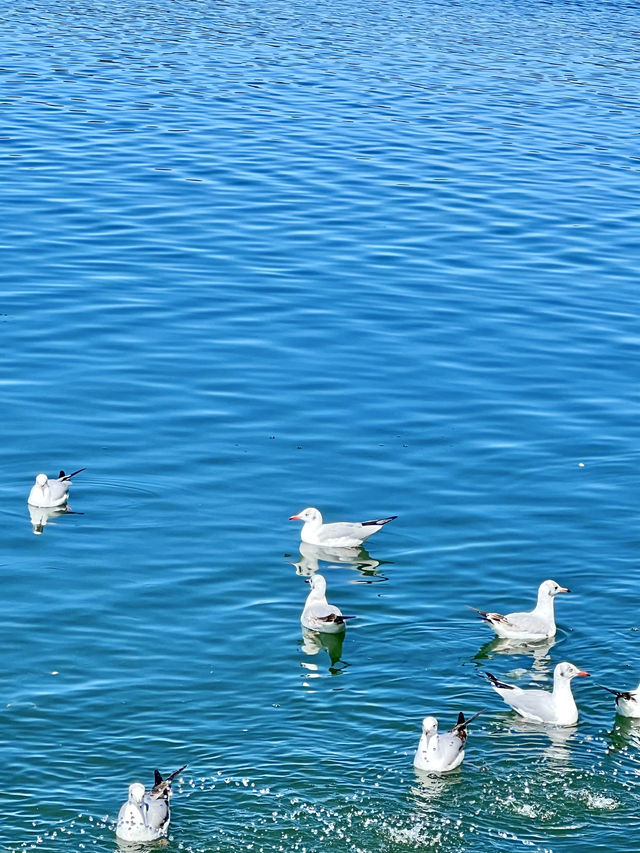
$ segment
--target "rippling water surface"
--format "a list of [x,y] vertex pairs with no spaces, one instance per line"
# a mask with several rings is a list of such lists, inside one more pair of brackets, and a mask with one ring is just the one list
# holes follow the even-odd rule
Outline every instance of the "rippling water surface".
[[[631,689],[640,679],[638,594],[638,109],[640,12],[625,2],[301,2],[29,2],[16,0],[0,23],[2,50],[2,343],[2,678],[3,850],[116,851],[113,824],[130,782],[189,763],[175,787],[169,850],[202,851],[543,851],[626,850],[639,831],[640,727],[615,717],[612,699],[595,682]],[[582,718],[574,729],[555,730],[518,721],[480,676],[488,668],[504,679],[549,686],[553,666],[565,658],[593,673],[574,687]],[[536,586],[550,576],[573,589],[556,607],[560,629],[555,641],[525,649],[500,646],[465,604],[505,611],[532,607]],[[299,550],[299,529],[287,517],[311,504],[333,520],[399,515],[350,563]],[[418,777],[411,766],[423,716],[434,713],[445,727],[480,708],[462,769],[446,777]],[[328,579],[329,597],[353,616],[342,646],[300,633],[304,577],[320,568]],[[36,472],[79,469],[67,514],[30,519],[25,499]]]

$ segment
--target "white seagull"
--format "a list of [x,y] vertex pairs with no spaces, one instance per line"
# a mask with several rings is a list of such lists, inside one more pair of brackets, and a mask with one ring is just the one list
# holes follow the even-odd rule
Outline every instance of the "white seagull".
[[185,769],[187,764],[164,779],[159,772],[155,769],[154,787],[147,793],[142,783],[136,782],[129,786],[129,796],[127,802],[123,804],[119,811],[116,828],[116,836],[123,841],[134,842],[147,842],[166,837],[170,821],[170,812],[169,801],[172,794],[171,783],[174,778]]
[[630,718],[640,718],[640,685],[635,690],[627,691],[617,691],[602,685],[598,685],[616,696],[615,700],[617,711],[620,715]]
[[379,530],[382,526],[398,517],[396,516],[362,522],[342,522],[323,524],[322,516],[319,510],[313,507],[308,507],[297,514],[291,516],[289,520],[305,521],[301,531],[301,540],[309,544],[327,547],[348,547],[359,546],[367,539]]
[[517,640],[540,640],[552,637],[556,634],[556,626],[554,616],[554,597],[560,593],[570,593],[569,589],[561,586],[553,580],[547,580],[539,585],[536,608],[528,612],[515,612],[505,615],[492,612],[487,612],[471,607],[475,612],[479,613],[483,620],[489,623],[499,637]]
[[302,626],[311,630],[326,633],[337,633],[345,631],[345,620],[355,617],[343,616],[339,608],[333,605],[329,605],[326,598],[326,581],[323,575],[315,573],[311,578],[307,578],[306,582],[311,584],[311,589],[307,597],[301,616]]
[[68,495],[72,477],[87,469],[82,468],[70,474],[66,474],[61,470],[57,479],[49,479],[46,474],[42,473],[38,474],[28,497],[28,504],[39,508],[60,506],[66,503],[68,499]]
[[463,712],[459,712],[458,721],[451,731],[438,735],[438,723],[435,717],[428,716],[423,719],[422,726],[422,735],[413,761],[415,769],[440,773],[452,771],[462,763],[464,756],[464,750],[467,737],[467,725],[478,717],[483,711],[479,711],[466,721]]
[[524,689],[501,681],[487,671],[486,674],[492,686],[505,702],[525,719],[542,723],[548,723],[560,726],[572,726],[578,721],[578,710],[571,689],[571,680],[577,676],[589,676],[588,672],[579,669],[569,662],[561,662],[554,668],[553,688],[552,692],[536,689]]

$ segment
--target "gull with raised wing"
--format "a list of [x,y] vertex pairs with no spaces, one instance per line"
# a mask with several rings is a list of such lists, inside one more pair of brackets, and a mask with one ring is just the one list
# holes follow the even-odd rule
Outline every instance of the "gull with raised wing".
[[569,662],[561,662],[554,668],[553,688],[551,692],[538,689],[525,689],[501,681],[489,672],[485,673],[493,688],[506,704],[510,705],[520,716],[527,720],[561,726],[572,726],[578,721],[578,710],[571,689],[571,680],[577,676],[589,676],[588,672],[579,669]]
[[516,640],[540,640],[552,637],[556,634],[556,627],[554,615],[554,599],[557,594],[570,592],[570,590],[549,579],[540,584],[536,607],[530,612],[515,612],[505,615],[493,612],[487,612],[470,607],[476,612],[490,625],[499,637]]
[[337,606],[328,604],[326,596],[326,581],[323,575],[316,573],[305,581],[312,586],[307,598],[301,616],[302,626],[313,631],[329,633],[338,633],[344,631],[346,620],[354,617],[344,616]]
[[67,502],[72,477],[87,469],[81,468],[70,474],[66,474],[62,469],[56,479],[49,479],[46,474],[42,473],[38,474],[29,495],[28,500],[29,505],[41,508],[48,507],[55,507],[63,505]]
[[321,512],[313,507],[308,507],[297,514],[291,516],[289,520],[298,520],[304,522],[301,532],[301,540],[312,545],[317,545],[329,548],[334,547],[352,547],[361,545],[364,541],[381,529],[386,524],[398,517],[396,516],[362,522],[340,522],[324,524]]
[[640,718],[640,685],[635,690],[627,691],[618,691],[602,685],[598,685],[614,695],[617,712],[622,716],[630,718]]
[[183,771],[187,765],[186,764],[164,779],[159,772],[155,770],[154,786],[148,793],[142,783],[136,782],[129,785],[129,794],[127,802],[123,804],[119,812],[116,827],[116,836],[123,841],[134,842],[146,842],[153,841],[167,836],[170,819],[170,812],[169,801],[172,795],[171,783],[175,777]]
[[481,711],[475,714],[466,721],[462,712],[459,713],[458,721],[451,731],[440,734],[438,732],[438,723],[435,717],[429,715],[422,720],[422,734],[413,762],[415,769],[440,773],[448,772],[457,768],[463,762],[465,745],[467,737],[467,726],[480,715]]

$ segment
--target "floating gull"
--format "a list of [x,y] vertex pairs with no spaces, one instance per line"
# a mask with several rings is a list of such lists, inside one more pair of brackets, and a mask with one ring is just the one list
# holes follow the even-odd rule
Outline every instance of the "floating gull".
[[452,771],[462,763],[464,756],[464,750],[467,737],[467,726],[483,711],[479,711],[466,721],[462,712],[459,713],[457,724],[449,732],[438,734],[438,723],[435,717],[429,716],[424,718],[422,724],[422,735],[413,761],[415,769],[442,773]]
[[170,812],[169,801],[172,794],[171,783],[174,778],[185,769],[186,764],[164,779],[159,772],[155,770],[154,787],[147,793],[142,783],[136,782],[129,786],[129,796],[127,802],[123,804],[119,812],[116,829],[116,836],[124,841],[135,842],[147,842],[166,837],[170,821]]
[[339,608],[333,605],[329,605],[326,598],[326,581],[323,575],[316,573],[305,581],[311,585],[311,589],[306,600],[301,616],[301,622],[304,627],[314,631],[330,633],[337,633],[345,630],[345,620],[355,617],[343,616]]
[[543,723],[549,723],[561,726],[572,726],[578,721],[578,710],[571,689],[571,680],[577,676],[589,676],[588,672],[580,670],[570,662],[562,662],[555,666],[552,692],[536,689],[524,689],[501,681],[487,671],[486,674],[492,686],[505,702],[525,719]]
[[499,637],[510,639],[521,640],[538,640],[553,637],[556,632],[556,628],[554,616],[554,597],[560,593],[569,593],[569,589],[562,587],[553,580],[546,580],[539,587],[536,607],[531,612],[516,612],[505,615],[491,612],[487,612],[471,607],[475,612],[479,613],[483,620],[489,623]]
[[621,716],[632,718],[640,718],[640,685],[635,690],[627,691],[618,691],[602,685],[598,685],[616,696],[615,700],[617,711]]
[[312,545],[319,545],[325,548],[358,546],[375,533],[385,524],[397,518],[397,516],[357,523],[349,522],[343,522],[323,524],[322,516],[319,510],[313,507],[309,507],[294,515],[288,520],[300,520],[305,522],[301,531],[301,540]]
[[73,477],[87,468],[82,468],[67,475],[62,469],[56,479],[49,479],[46,474],[42,473],[37,475],[34,486],[31,489],[28,499],[28,504],[37,507],[54,507],[64,505],[67,501],[72,476]]

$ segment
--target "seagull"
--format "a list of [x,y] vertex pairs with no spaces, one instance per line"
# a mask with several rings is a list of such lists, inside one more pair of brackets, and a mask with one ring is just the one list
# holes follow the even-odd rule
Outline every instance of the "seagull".
[[154,787],[147,793],[142,783],[136,782],[129,785],[129,794],[127,802],[123,804],[119,811],[116,828],[116,836],[122,840],[132,842],[141,842],[152,841],[167,836],[170,819],[169,799],[172,795],[171,783],[174,778],[185,769],[185,765],[164,779],[157,769],[154,773]]
[[39,508],[60,506],[66,503],[68,499],[68,495],[72,477],[87,469],[82,468],[70,474],[66,474],[62,469],[56,479],[49,479],[46,474],[42,473],[37,475],[34,486],[31,489],[28,499],[28,504]]
[[349,547],[358,546],[375,533],[384,525],[398,517],[396,516],[362,522],[343,522],[323,524],[322,516],[319,510],[313,507],[308,507],[297,514],[291,516],[289,520],[305,521],[301,531],[301,540],[309,544],[327,547]]
[[569,662],[562,662],[555,666],[552,692],[535,689],[523,689],[517,686],[502,682],[489,672],[485,673],[494,689],[506,703],[525,719],[542,723],[548,723],[561,726],[572,726],[578,721],[578,710],[571,691],[571,680],[577,676],[589,676],[588,672],[579,669]]
[[603,685],[598,685],[616,696],[615,700],[617,711],[621,716],[632,718],[640,718],[640,685],[635,690],[627,691],[618,691],[607,687]]
[[315,573],[311,578],[307,578],[306,582],[311,584],[311,589],[307,597],[301,616],[302,626],[311,630],[328,633],[337,633],[345,631],[345,620],[355,617],[343,616],[339,608],[333,605],[329,605],[326,598],[326,581],[323,575]]
[[536,607],[531,612],[516,612],[505,615],[491,612],[487,612],[471,607],[475,612],[479,613],[483,620],[489,623],[499,637],[510,639],[521,640],[539,640],[553,637],[556,633],[556,627],[554,617],[554,597],[560,593],[570,593],[569,589],[561,586],[552,580],[545,580],[539,587]]
[[462,763],[464,756],[464,750],[467,737],[467,726],[483,712],[479,711],[466,721],[463,712],[459,712],[458,721],[451,731],[438,735],[438,723],[435,717],[429,715],[422,720],[422,735],[413,761],[415,769],[442,773],[452,771]]

